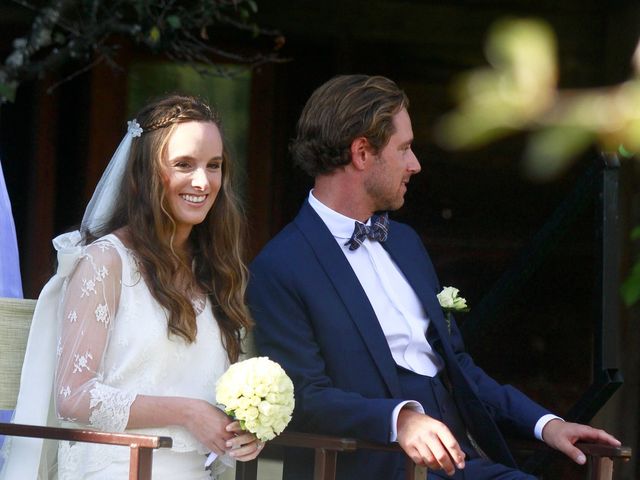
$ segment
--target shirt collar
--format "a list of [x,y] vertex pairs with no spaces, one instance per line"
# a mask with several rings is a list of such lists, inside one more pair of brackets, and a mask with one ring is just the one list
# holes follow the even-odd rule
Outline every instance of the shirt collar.
[[[356,220],[341,214],[320,202],[313,194],[313,189],[309,193],[308,200],[309,204],[320,217],[326,225],[334,237],[342,239],[350,239],[353,233]],[[370,218],[365,224],[370,224]]]

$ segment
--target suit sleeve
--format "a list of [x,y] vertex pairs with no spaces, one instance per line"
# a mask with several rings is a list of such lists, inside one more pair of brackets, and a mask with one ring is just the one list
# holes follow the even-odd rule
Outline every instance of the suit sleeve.
[[[501,429],[506,433],[533,438],[535,425],[540,418],[550,412],[532,400],[519,390],[511,385],[503,385],[498,383],[481,368],[477,366],[465,349],[462,335],[454,319],[452,323],[451,335],[447,338],[455,355],[456,361],[474,392],[481,401],[486,409]],[[437,286],[434,295],[440,291],[441,287],[434,268],[423,244],[418,235],[411,230],[417,248],[423,251],[426,264],[425,268],[431,285]],[[433,322],[439,319],[432,319]]]
[[[377,442],[388,442],[390,437],[390,421],[393,409],[401,400],[386,398],[366,398],[362,395],[335,387],[327,374],[322,349],[315,335],[313,322],[322,320],[308,300],[310,295],[316,295],[318,291],[314,282],[319,280],[306,276],[302,279],[299,275],[299,265],[294,259],[276,255],[271,255],[263,253],[251,266],[251,276],[248,291],[249,304],[256,323],[255,336],[256,346],[260,354],[268,356],[282,365],[294,382],[296,405],[292,425],[294,429],[332,435],[349,436]],[[351,365],[345,364],[344,368],[349,369]]]
[[535,402],[518,389],[508,384],[500,384],[490,376],[481,368],[477,366],[471,357],[464,349],[462,337],[456,325],[452,327],[452,342],[458,363],[486,409],[503,432],[527,438],[534,438],[534,429],[537,422],[542,416],[552,413]]

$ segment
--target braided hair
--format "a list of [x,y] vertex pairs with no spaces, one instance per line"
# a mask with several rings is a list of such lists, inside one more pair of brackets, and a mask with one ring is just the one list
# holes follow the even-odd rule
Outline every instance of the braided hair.
[[[176,252],[173,245],[176,226],[166,199],[162,173],[162,163],[170,136],[178,124],[193,121],[214,123],[222,133],[220,118],[205,102],[195,97],[171,94],[151,103],[138,112],[136,118],[143,130],[142,136],[133,140],[126,174],[123,180],[120,196],[113,215],[94,236],[100,236],[128,226],[129,240],[152,295],[168,312],[168,335],[176,335],[190,343],[195,341],[197,332],[196,314],[188,294],[197,291],[206,292],[221,330],[228,357],[232,363],[240,357],[242,334],[253,325],[244,300],[247,278],[247,270],[244,260],[245,222],[239,199],[235,192],[234,165],[223,146],[222,181],[216,201],[203,222],[194,226],[188,240],[192,257],[185,259]],[[188,279],[186,289],[175,279]]]

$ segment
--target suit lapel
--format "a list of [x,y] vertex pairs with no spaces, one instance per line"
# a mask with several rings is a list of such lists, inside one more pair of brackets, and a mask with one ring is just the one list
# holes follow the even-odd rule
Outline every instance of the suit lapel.
[[402,272],[419,299],[428,317],[436,335],[439,341],[447,338],[448,332],[442,309],[440,306],[436,296],[437,285],[429,279],[425,268],[423,262],[417,262],[415,256],[417,253],[414,248],[407,244],[406,239],[394,232],[392,225],[389,230],[389,235],[386,241],[382,245]]
[[[467,423],[489,457],[508,465],[516,466],[495,423],[472,391],[468,382],[458,364],[450,342],[448,332],[442,310],[435,294],[438,287],[430,277],[422,261],[416,261],[417,252],[415,246],[407,242],[407,236],[399,235],[391,227],[388,239],[382,244],[404,275],[423,305],[434,330],[428,339],[444,358],[452,377],[454,389],[458,394],[462,393],[465,400],[458,405]],[[314,251],[316,259],[327,274],[334,287],[338,297],[348,311],[368,349],[370,354],[392,395],[398,398],[402,397],[395,364],[382,329],[361,285],[346,258],[326,226],[306,201],[294,222]]]
[[449,340],[449,332],[443,312],[436,295],[438,287],[435,278],[430,279],[428,270],[422,261],[416,261],[416,248],[407,242],[407,237],[394,233],[395,229],[391,226],[387,240],[382,244],[403,274],[418,297],[429,319],[429,331],[425,333],[431,346],[443,359],[448,368],[454,368],[458,369],[456,356]]
[[400,396],[401,392],[395,364],[385,337],[374,311],[360,283],[336,241],[324,223],[306,201],[294,222],[315,252],[316,259],[320,264],[332,283],[338,296],[348,311],[382,377],[393,396]]
[[436,292],[439,287],[429,280],[428,274],[422,263],[414,261],[415,250],[405,243],[404,238],[393,234],[394,229],[390,228],[388,240],[383,245],[403,273],[424,307],[430,321],[430,333],[428,340],[431,345],[443,358],[454,386],[454,397],[463,399],[458,405],[467,425],[477,441],[482,445],[484,451],[494,460],[515,467],[515,463],[496,424],[471,388],[468,380],[457,362],[456,356],[449,340],[449,335],[443,313],[436,296]]

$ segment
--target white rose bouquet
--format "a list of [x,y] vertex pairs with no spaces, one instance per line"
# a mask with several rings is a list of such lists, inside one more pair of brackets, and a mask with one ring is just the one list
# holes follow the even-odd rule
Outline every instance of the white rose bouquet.
[[[280,365],[266,357],[254,357],[231,365],[227,371],[219,378],[216,387],[216,401],[224,410],[226,414],[239,421],[242,428],[252,433],[261,441],[267,441],[272,439],[283,431],[290,421],[294,407],[294,395],[292,382]],[[208,466],[215,460],[216,456],[212,451],[204,466]]]
[[254,434],[261,442],[270,440],[283,431],[291,419],[294,406],[294,395],[292,382],[280,365],[266,357],[255,357],[234,364],[221,376],[217,383],[216,390],[216,402],[224,406],[224,411],[240,422],[242,428]]
[[444,287],[442,291],[436,295],[441,307],[446,314],[445,317],[447,323],[448,333],[451,334],[452,312],[467,312],[471,309],[467,306],[465,298],[458,296],[459,289],[452,287]]

